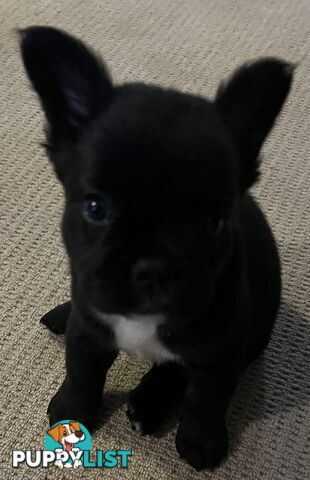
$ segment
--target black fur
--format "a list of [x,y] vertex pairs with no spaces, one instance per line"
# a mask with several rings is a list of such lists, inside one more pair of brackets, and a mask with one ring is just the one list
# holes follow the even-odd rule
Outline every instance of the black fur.
[[159,327],[158,334],[162,343],[182,358],[182,365],[169,363],[153,367],[130,397],[128,414],[133,424],[138,421],[143,433],[151,433],[158,427],[170,405],[184,394],[184,405],[176,440],[178,453],[197,469],[216,467],[226,455],[228,448],[226,416],[229,401],[243,369],[258,356],[268,342],[279,306],[281,285],[279,259],[271,231],[260,209],[247,191],[257,178],[259,167],[259,152],[289,92],[293,70],[292,66],[279,59],[269,58],[246,64],[219,88],[215,101],[156,86],[136,83],[114,86],[102,62],[78,40],[58,30],[47,27],[32,27],[21,31],[21,49],[26,70],[40,99],[47,118],[47,153],[65,190],[65,211],[63,219],[63,236],[71,264],[72,282],[72,300],[44,316],[42,321],[55,332],[66,333],[66,380],[49,405],[50,423],[66,418],[75,418],[92,428],[98,416],[106,374],[117,354],[110,328],[100,323],[91,311],[90,304],[103,312],[127,315],[134,313],[160,313],[166,317],[165,324]]

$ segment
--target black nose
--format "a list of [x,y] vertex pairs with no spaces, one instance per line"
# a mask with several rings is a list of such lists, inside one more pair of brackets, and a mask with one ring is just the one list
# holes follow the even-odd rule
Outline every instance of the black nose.
[[156,260],[146,259],[142,259],[137,262],[133,267],[132,272],[132,279],[134,286],[138,289],[143,289],[157,285],[161,285],[165,283],[165,277],[162,265],[160,261]]

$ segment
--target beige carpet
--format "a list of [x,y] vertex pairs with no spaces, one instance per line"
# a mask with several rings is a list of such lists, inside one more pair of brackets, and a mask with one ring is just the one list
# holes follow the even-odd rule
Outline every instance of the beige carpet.
[[[310,0],[63,0],[0,0],[0,235],[0,313],[1,317],[0,352],[0,432],[1,462],[0,480],[13,479],[109,478],[138,480],[211,478],[215,480],[305,480],[310,478],[310,220],[310,90]],[[49,470],[22,468],[14,471],[11,466],[11,449],[43,449],[43,439],[47,426],[46,407],[51,396],[59,386],[64,374],[64,351],[62,341],[41,328],[38,322],[41,315],[68,296],[69,280],[65,256],[59,234],[59,223],[62,206],[61,191],[39,145],[42,138],[42,118],[37,100],[30,89],[21,65],[13,29],[31,24],[49,24],[63,27],[85,39],[101,53],[109,64],[115,80],[146,80],[212,96],[219,80],[243,61],[263,55],[277,55],[299,64],[293,89],[285,109],[264,150],[265,157],[262,179],[255,192],[271,222],[280,248],[283,266],[283,304],[271,344],[263,358],[247,372],[237,393],[230,415],[231,454],[227,462],[214,474],[197,473],[178,459],[174,445],[174,430],[165,429],[161,436],[141,439],[132,431],[125,417],[124,395],[138,380],[147,367],[121,356],[111,372],[107,386],[111,415],[106,424],[94,436],[94,447],[102,449],[132,449],[134,453],[127,470],[58,471],[55,466]]]

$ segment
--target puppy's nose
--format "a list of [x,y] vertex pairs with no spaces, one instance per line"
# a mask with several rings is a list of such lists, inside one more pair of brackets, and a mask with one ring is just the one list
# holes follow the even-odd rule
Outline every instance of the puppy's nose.
[[132,280],[133,284],[136,289],[141,290],[151,289],[156,286],[159,287],[164,287],[167,282],[167,277],[166,277],[163,264],[159,260],[149,259],[141,259],[133,266],[132,271]]
[[78,438],[81,438],[83,436],[83,432],[81,431],[76,431],[75,434]]

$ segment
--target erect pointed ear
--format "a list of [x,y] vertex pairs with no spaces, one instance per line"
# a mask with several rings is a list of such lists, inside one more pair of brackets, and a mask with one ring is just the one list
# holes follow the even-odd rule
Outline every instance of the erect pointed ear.
[[56,144],[65,137],[69,136],[75,138],[84,126],[88,124],[96,115],[104,109],[113,94],[113,88],[107,72],[103,64],[82,42],[67,34],[55,28],[38,26],[34,26],[20,31],[22,57],[26,70],[34,88],[38,94],[48,121],[49,132],[49,140],[52,144]]
[[221,85],[217,93],[215,104],[232,135],[233,140],[241,157],[241,168],[240,177],[241,187],[244,191],[254,182],[258,174],[258,157],[261,147],[284,103],[290,89],[294,67],[290,64],[275,58],[266,58],[251,62],[245,64],[235,72],[229,80]]

